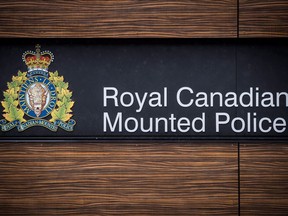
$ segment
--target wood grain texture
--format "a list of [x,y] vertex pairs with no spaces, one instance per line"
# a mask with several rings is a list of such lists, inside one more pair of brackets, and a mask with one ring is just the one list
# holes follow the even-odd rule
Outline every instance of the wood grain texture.
[[237,145],[229,144],[162,144],[134,144],[112,143],[97,144],[79,143],[62,144],[4,143],[0,145],[0,215],[237,215],[238,204]]
[[199,37],[237,37],[237,0],[169,0],[97,0],[76,0],[72,1],[52,0],[48,1],[38,0],[10,0],[0,2],[0,37],[34,37],[38,38],[61,37],[73,37],[87,38],[110,37],[119,37],[123,38],[130,37]]
[[263,1],[257,0],[239,0],[239,36],[242,37],[288,37],[288,0],[267,0]]
[[262,144],[254,144],[240,145],[240,188],[241,192],[240,195],[241,199],[240,203],[241,211],[241,215],[288,215],[288,144],[273,143],[273,144],[264,143]]

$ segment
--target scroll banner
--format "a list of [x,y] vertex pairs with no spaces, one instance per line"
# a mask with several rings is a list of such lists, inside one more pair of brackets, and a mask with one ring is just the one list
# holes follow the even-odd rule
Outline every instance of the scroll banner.
[[46,128],[50,130],[51,131],[55,132],[58,130],[58,126],[59,127],[67,131],[73,131],[73,128],[75,124],[75,120],[72,119],[67,122],[67,123],[60,120],[56,120],[55,123],[52,123],[44,119],[32,119],[27,121],[23,123],[17,120],[7,123],[5,119],[4,121],[3,118],[0,122],[1,129],[3,132],[8,131],[16,127],[17,127],[18,131],[21,132],[31,127],[37,126],[41,126]]

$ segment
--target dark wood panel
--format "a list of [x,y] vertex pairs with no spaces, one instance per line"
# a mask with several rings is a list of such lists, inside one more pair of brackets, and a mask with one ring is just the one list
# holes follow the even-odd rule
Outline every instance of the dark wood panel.
[[259,0],[239,0],[239,33],[240,37],[288,37],[288,0],[267,0],[263,1]]
[[288,215],[288,144],[281,144],[277,143],[271,144],[256,144],[240,145],[240,185],[241,191],[240,195],[241,199],[240,203],[241,209],[241,215]]
[[82,37],[86,38],[89,37],[145,37],[237,37],[237,0],[175,0],[171,1],[163,0],[91,0],[59,1],[61,0],[46,1],[38,0],[35,1],[23,0],[0,1],[0,37]]
[[6,143],[0,145],[0,215],[7,215],[140,215],[237,215],[238,201],[237,145],[229,144],[184,144],[180,143],[166,144],[123,144],[119,143],[109,144],[89,144],[81,143],[60,144]]

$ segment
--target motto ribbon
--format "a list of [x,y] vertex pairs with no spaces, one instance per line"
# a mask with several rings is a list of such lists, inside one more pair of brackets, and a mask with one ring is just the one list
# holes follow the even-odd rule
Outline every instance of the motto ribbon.
[[44,119],[32,119],[22,123],[18,120],[15,120],[11,122],[7,123],[6,124],[7,121],[3,119],[0,121],[1,130],[4,131],[8,131],[16,127],[17,127],[18,131],[20,132],[25,130],[31,127],[38,126],[42,126],[54,132],[56,132],[57,131],[59,127],[67,131],[73,131],[73,128],[76,123],[75,120],[71,119],[67,122],[67,123],[60,120],[57,120],[53,123],[50,122]]

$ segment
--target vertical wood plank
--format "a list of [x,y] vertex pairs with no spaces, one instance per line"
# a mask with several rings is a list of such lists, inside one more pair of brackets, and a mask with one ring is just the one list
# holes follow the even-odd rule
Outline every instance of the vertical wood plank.
[[187,144],[180,143],[166,144],[155,143],[151,144],[135,144],[107,143],[103,144],[71,143],[67,144],[61,143],[54,144],[40,143],[6,143],[0,145],[0,215],[149,215],[237,215],[238,207],[238,197],[237,144],[219,144],[215,143]]
[[220,37],[237,37],[237,0],[168,0],[83,0],[64,1],[58,0],[47,1],[37,0],[33,1],[27,0],[10,0],[0,2],[0,37],[34,37],[38,38],[59,37],[74,37],[86,38],[109,37],[133,38],[140,37],[205,37],[213,38]]
[[242,37],[288,37],[288,0],[267,0],[263,1],[255,0],[239,0],[239,36]]
[[241,199],[240,203],[241,211],[241,215],[288,215],[288,144],[272,143],[265,143],[261,144],[240,144],[240,187],[241,191],[240,194]]

